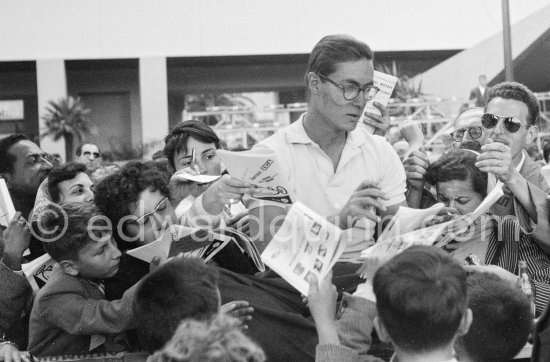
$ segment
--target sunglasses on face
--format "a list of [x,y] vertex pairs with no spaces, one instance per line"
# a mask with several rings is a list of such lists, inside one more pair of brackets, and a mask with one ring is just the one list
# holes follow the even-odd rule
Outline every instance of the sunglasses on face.
[[523,125],[520,120],[516,117],[506,117],[498,116],[490,113],[486,113],[482,116],[481,120],[483,127],[487,129],[493,129],[498,123],[502,119],[505,130],[511,133],[517,132],[521,127]]
[[83,153],[84,156],[89,156],[93,155],[96,159],[97,158],[101,155],[97,152],[94,152],[92,153],[88,151],[84,152]]
[[482,133],[482,127],[478,126],[473,127],[460,129],[455,131],[450,134],[453,140],[457,142],[458,142],[462,141],[464,136],[467,131],[468,133],[472,139],[477,139],[481,137]]

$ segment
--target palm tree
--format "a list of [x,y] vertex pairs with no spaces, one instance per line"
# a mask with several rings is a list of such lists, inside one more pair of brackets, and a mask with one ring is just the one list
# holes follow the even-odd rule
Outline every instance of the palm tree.
[[47,113],[43,118],[45,122],[45,127],[44,132],[41,137],[51,136],[56,141],[64,137],[65,143],[66,160],[69,161],[73,159],[73,141],[75,137],[80,143],[89,135],[93,133],[93,127],[89,124],[88,116],[90,109],[86,108],[80,97],[74,98],[70,96],[62,98],[57,102],[49,101],[49,107],[47,107]]

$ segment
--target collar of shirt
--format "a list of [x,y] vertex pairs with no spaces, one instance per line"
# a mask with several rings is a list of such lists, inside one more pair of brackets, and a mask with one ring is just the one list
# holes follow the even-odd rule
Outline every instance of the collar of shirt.
[[[286,141],[291,144],[314,144],[315,142],[309,138],[305,130],[303,123],[306,113],[303,113],[297,121],[290,125],[286,133]],[[366,134],[359,129],[357,129],[351,132],[348,132],[346,143],[348,143],[354,147],[359,147],[366,142]],[[360,125],[356,126],[360,128]]]

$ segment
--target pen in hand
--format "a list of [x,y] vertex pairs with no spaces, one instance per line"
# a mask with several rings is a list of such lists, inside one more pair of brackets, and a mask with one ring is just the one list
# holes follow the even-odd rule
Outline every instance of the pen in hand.
[[191,168],[200,174],[200,169],[199,171],[196,162],[196,148],[194,147],[192,148],[191,159]]

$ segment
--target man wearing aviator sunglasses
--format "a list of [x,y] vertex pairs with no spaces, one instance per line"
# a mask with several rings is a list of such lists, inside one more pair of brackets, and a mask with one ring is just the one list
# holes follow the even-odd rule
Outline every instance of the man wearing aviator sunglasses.
[[[541,166],[529,157],[524,149],[526,145],[534,143],[538,132],[538,122],[540,110],[539,102],[533,93],[524,85],[514,82],[503,82],[488,90],[485,112],[481,118],[483,130],[481,153],[476,164],[482,171],[492,173],[505,184],[505,194],[493,207],[495,213],[502,215],[515,215],[521,220],[528,216],[536,225],[533,231],[533,235],[538,244],[546,253],[550,254],[550,240],[547,236],[550,232],[550,226],[548,222],[548,206],[546,202],[546,196],[550,192],[550,188],[541,174]],[[524,221],[523,225],[530,224]]]

